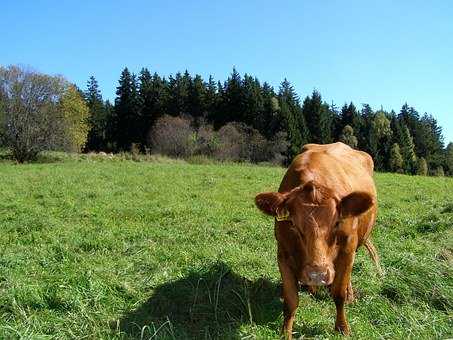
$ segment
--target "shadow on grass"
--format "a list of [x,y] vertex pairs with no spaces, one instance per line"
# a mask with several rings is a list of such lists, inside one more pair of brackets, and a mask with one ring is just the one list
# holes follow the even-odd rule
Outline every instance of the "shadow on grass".
[[133,339],[164,338],[188,339],[211,338],[239,338],[239,327],[244,324],[266,325],[277,322],[281,313],[280,286],[266,279],[251,281],[232,272],[225,264],[220,262],[200,271],[194,272],[179,280],[163,284],[155,289],[153,295],[144,303],[137,308],[124,315],[116,326],[124,337]]

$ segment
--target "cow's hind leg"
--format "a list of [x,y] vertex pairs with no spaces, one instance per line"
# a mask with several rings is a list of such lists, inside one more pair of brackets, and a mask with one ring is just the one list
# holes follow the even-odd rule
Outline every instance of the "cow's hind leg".
[[295,317],[296,310],[298,306],[299,301],[298,292],[298,282],[296,277],[290,267],[284,261],[279,258],[279,267],[282,278],[283,284],[282,296],[283,298],[283,310],[284,322],[282,328],[282,332],[286,339],[292,339],[292,333],[293,325]]

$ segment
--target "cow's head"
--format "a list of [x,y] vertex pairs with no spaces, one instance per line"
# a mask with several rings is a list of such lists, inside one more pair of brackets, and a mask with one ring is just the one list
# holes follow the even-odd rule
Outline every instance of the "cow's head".
[[332,191],[313,182],[309,182],[304,185],[296,188],[286,193],[270,192],[258,194],[255,199],[257,207],[266,214],[273,216],[281,223],[291,223],[300,244],[299,248],[301,265],[299,279],[306,285],[328,285],[332,283],[335,275],[334,268],[334,263],[339,251],[356,251],[351,248],[351,243],[356,227],[353,223],[342,223],[347,218],[360,215],[368,210],[373,204],[373,197],[364,192],[354,192],[341,199],[337,198]]

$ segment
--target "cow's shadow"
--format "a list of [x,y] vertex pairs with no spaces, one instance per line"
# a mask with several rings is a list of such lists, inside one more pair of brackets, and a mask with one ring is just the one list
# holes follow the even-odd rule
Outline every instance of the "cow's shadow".
[[199,271],[193,272],[181,279],[163,284],[155,288],[151,297],[135,309],[125,314],[115,326],[115,332],[119,332],[123,337],[132,339],[165,338],[197,338],[238,338],[241,325],[252,323],[256,325],[266,325],[273,324],[278,331],[281,319],[280,285],[267,279],[249,280],[234,273],[223,263],[219,262]]

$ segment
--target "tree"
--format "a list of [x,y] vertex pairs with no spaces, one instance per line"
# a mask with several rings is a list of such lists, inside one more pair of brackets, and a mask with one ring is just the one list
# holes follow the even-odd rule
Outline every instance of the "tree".
[[206,93],[207,91],[205,83],[200,75],[196,75],[193,79],[189,84],[188,105],[188,113],[195,118],[204,118],[207,116],[206,107]]
[[90,114],[89,109],[84,99],[74,85],[69,84],[66,89],[61,98],[58,109],[62,117],[65,136],[64,140],[65,142],[65,149],[74,152],[81,152],[86,143],[89,129],[89,120]]
[[116,92],[117,96],[115,100],[115,112],[116,122],[115,131],[117,150],[128,151],[133,143],[140,143],[142,140],[142,131],[140,109],[140,104],[138,94],[138,86],[136,76],[130,73],[127,66],[122,72]]
[[278,97],[281,116],[284,122],[284,130],[287,134],[289,141],[289,148],[287,154],[288,161],[290,160],[301,151],[303,145],[307,143],[308,130],[306,127],[306,123],[299,103],[299,99],[293,88],[287,79],[285,79],[281,84]]
[[222,103],[221,114],[221,119],[222,125],[228,122],[241,122],[244,117],[244,100],[243,85],[241,77],[234,67],[230,76],[225,83],[223,87],[221,92],[222,96],[221,99]]
[[354,135],[354,131],[352,127],[350,125],[346,125],[343,129],[342,133],[340,136],[340,141],[348,145],[353,148],[356,148],[358,143],[357,139]]
[[86,146],[85,146],[87,150],[95,150],[97,151],[106,149],[107,112],[99,89],[98,83],[94,76],[91,76],[87,83],[87,88],[84,95],[89,111],[89,121],[88,119],[89,129]]
[[449,176],[453,176],[453,142],[450,142],[447,147],[446,150],[446,164]]
[[400,148],[398,144],[394,143],[390,150],[389,167],[391,171],[396,172],[402,172],[403,162],[403,158],[400,152]]
[[315,143],[324,144],[332,142],[332,130],[333,116],[327,104],[323,103],[321,95],[318,91],[314,90],[311,97],[306,97],[303,103],[302,110],[309,132],[309,141]]
[[426,160],[422,157],[417,160],[417,169],[416,174],[422,176],[427,176],[428,174],[428,168]]
[[405,124],[402,128],[402,132],[400,144],[401,146],[401,153],[403,157],[404,165],[404,169],[406,173],[414,173],[416,161],[415,147],[414,144],[413,139],[407,126]]
[[21,163],[36,159],[39,153],[45,150],[66,149],[70,146],[80,147],[84,143],[83,136],[87,134],[84,124],[88,110],[77,89],[62,77],[54,77],[16,66],[0,67],[0,96],[2,103],[1,123],[5,144],[11,151],[15,159]]
[[371,122],[371,127],[369,131],[369,139],[371,147],[372,154],[375,164],[375,168],[378,170],[383,170],[385,167],[385,160],[389,158],[391,143],[392,131],[390,126],[391,124],[384,111],[380,110],[374,116]]

